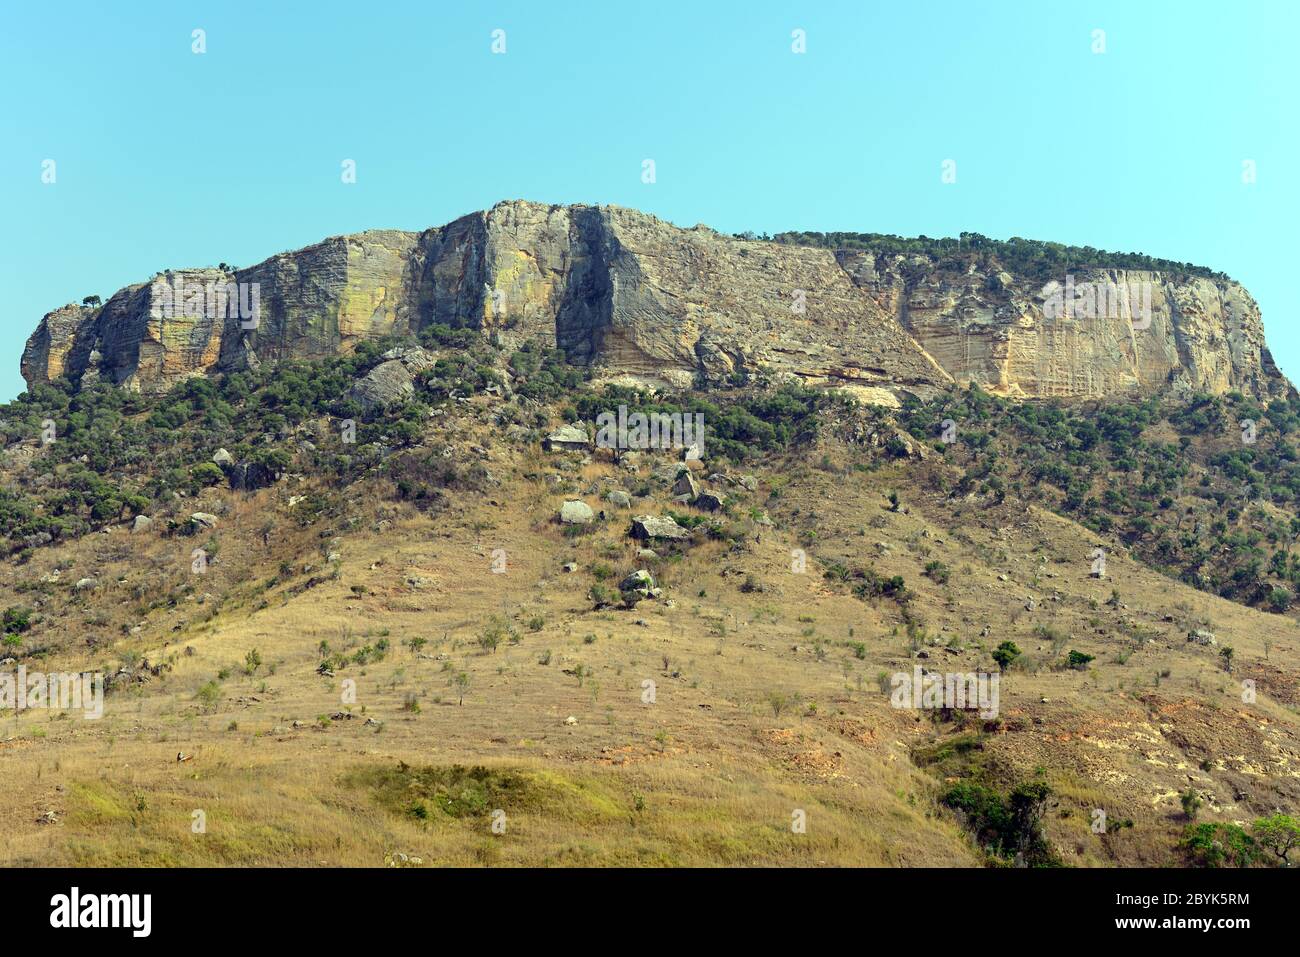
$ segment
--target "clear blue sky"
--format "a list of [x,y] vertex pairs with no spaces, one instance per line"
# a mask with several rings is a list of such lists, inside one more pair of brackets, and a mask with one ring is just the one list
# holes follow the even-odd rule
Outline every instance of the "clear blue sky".
[[[1300,4],[1287,0],[1248,2],[960,2],[612,2],[152,2],[5,3],[0,13],[0,305],[0,400],[22,391],[18,362],[24,340],[45,311],[92,293],[105,296],[164,267],[251,263],[324,237],[369,228],[423,229],[506,198],[633,205],[685,226],[702,222],[725,231],[804,229],[1033,237],[1161,256],[1220,268],[1246,284],[1262,305],[1270,345],[1285,372],[1300,375],[1300,338],[1285,283],[1298,273],[1292,239],[1300,198],[1296,36],[1300,34]],[[806,29],[807,54],[791,53],[791,30]],[[357,161],[357,184],[339,181],[343,159]],[[941,183],[941,162],[957,160],[957,184]],[[657,161],[657,183],[640,182],[644,158]],[[1257,161],[1258,182],[1242,184],[1242,160]],[[492,55],[491,32],[506,30],[506,55]],[[190,52],[195,28],[206,30],[207,53]],[[45,159],[57,162],[55,184],[40,182]],[[1106,53],[1092,53],[1094,28],[1106,31]]]

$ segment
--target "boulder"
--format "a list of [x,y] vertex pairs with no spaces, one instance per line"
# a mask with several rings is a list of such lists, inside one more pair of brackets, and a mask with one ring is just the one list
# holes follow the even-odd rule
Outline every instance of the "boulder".
[[617,489],[612,489],[606,495],[606,499],[612,504],[621,508],[631,508],[631,499],[627,492]]
[[711,492],[704,492],[694,498],[694,507],[709,511],[719,511],[723,506],[723,499]]
[[87,577],[78,580],[75,584],[74,589],[79,592],[93,590],[98,587],[98,580],[92,577]]
[[686,496],[692,500],[700,494],[700,486],[691,472],[685,471],[678,476],[672,488],[672,492],[676,495]]
[[685,467],[681,462],[674,462],[658,466],[653,470],[652,475],[655,480],[663,484],[668,485],[674,482]]
[[904,430],[883,424],[872,431],[866,438],[866,442],[873,447],[884,449],[895,457],[922,460],[928,457],[929,451],[924,445]]
[[585,451],[589,449],[591,443],[584,428],[579,425],[571,425],[567,424],[558,428],[549,434],[544,443],[547,451]]
[[347,398],[357,402],[369,411],[402,401],[414,394],[414,379],[404,363],[396,358],[378,364],[354,383],[347,393]]
[[152,528],[153,523],[152,519],[147,516],[141,515],[137,515],[134,519],[131,526],[131,533],[134,534],[146,532]]
[[639,600],[659,597],[661,590],[657,588],[653,577],[647,569],[638,569],[627,576],[620,582],[619,589],[625,602],[630,605],[634,604]]
[[234,459],[230,452],[221,447],[212,457],[212,462],[220,467],[224,468],[234,464]]
[[591,523],[594,519],[594,513],[590,506],[579,500],[570,500],[563,503],[559,513],[559,520],[564,524],[574,525]]
[[225,472],[231,489],[247,491],[268,487],[283,478],[283,473],[276,469],[266,464],[258,462],[246,462],[225,466]]
[[1217,637],[1212,633],[1203,629],[1196,629],[1189,632],[1187,636],[1187,641],[1196,644],[1204,646],[1217,646]]
[[659,539],[676,540],[688,538],[690,534],[688,530],[677,524],[675,520],[670,517],[643,515],[634,518],[632,522],[631,535],[635,538],[643,540]]
[[433,367],[437,360],[437,355],[419,346],[398,347],[385,352],[380,358],[386,361],[399,361],[413,373],[417,373]]
[[191,513],[190,522],[194,525],[206,528],[212,528],[216,526],[218,517],[210,513],[200,512]]

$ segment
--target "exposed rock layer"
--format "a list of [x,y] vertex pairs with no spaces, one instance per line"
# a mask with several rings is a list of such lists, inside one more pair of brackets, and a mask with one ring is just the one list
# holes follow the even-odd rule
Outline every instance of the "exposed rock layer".
[[[975,382],[1000,394],[1028,397],[1102,397],[1173,389],[1270,395],[1290,388],[1267,353],[1258,306],[1242,287],[1231,281],[1125,270],[1087,271],[1074,282],[1151,288],[1151,314],[1137,319],[1124,310],[1054,319],[1040,283],[967,260],[848,252],[729,238],[701,226],[683,230],[637,211],[614,207],[554,206],[512,200],[425,232],[373,231],[331,239],[232,273],[209,269],[173,271],[116,292],[101,308],[67,306],[45,315],[22,355],[22,372],[30,386],[64,376],[77,383],[99,377],[138,391],[161,391],[187,377],[283,359],[327,357],[367,337],[413,333],[433,323],[479,328],[512,344],[540,336],[611,380],[679,387],[758,374],[794,376],[809,384],[846,387],[871,401],[891,402],[904,393],[925,395],[946,384]],[[260,291],[255,323],[236,311],[160,305],[158,281]]]

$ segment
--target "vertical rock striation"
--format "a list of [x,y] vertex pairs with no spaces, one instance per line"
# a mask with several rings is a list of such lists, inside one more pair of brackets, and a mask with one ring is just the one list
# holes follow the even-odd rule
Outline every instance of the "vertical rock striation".
[[[732,238],[702,226],[682,229],[635,210],[510,201],[423,232],[380,230],[333,238],[234,272],[210,269],[178,270],[121,290],[98,309],[67,306],[45,315],[26,345],[21,370],[29,386],[63,377],[80,384],[98,378],[140,391],[163,391],[185,378],[280,360],[320,358],[352,349],[361,339],[414,333],[434,323],[479,329],[510,346],[540,338],[608,380],[675,388],[764,374],[853,390],[870,400],[893,403],[903,394],[925,395],[953,383],[977,383],[999,394],[1030,398],[1147,394],[1166,389],[1275,395],[1290,388],[1268,354],[1258,307],[1245,289],[1231,281],[1134,270],[1090,270],[1075,282],[1150,288],[1150,315],[1102,309],[1091,315],[1054,315],[1041,284],[992,265],[914,255],[886,255]],[[162,308],[158,282],[259,290],[256,323],[213,308]]]

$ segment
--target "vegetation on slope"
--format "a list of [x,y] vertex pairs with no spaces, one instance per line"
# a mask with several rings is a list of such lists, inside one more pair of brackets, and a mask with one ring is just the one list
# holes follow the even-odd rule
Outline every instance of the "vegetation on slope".
[[[770,236],[771,241],[784,244],[813,246],[841,250],[859,250],[881,255],[919,255],[965,267],[972,263],[985,270],[1000,267],[1024,278],[1041,281],[1062,277],[1069,270],[1102,269],[1127,269],[1144,270],[1228,281],[1229,277],[1224,273],[1190,263],[1183,263],[1134,252],[1122,253],[1016,237],[1006,240],[996,240],[974,232],[962,232],[959,238],[901,237],[893,234],[791,231]],[[747,233],[737,237],[747,239],[764,238]]]
[[[1068,405],[1003,401],[974,387],[925,403],[909,401],[900,415],[905,428],[916,438],[926,441],[960,472],[949,493],[957,501],[971,496],[1039,502],[1104,535],[1115,535],[1142,561],[1195,587],[1255,607],[1284,613],[1300,587],[1300,556],[1293,551],[1300,528],[1300,401],[1276,399],[1265,408],[1240,395],[1197,396],[1183,402],[1157,399]],[[942,442],[943,421],[954,423],[955,442]],[[1244,440],[1246,422],[1253,423],[1252,442]]]

